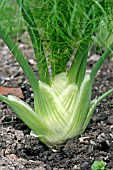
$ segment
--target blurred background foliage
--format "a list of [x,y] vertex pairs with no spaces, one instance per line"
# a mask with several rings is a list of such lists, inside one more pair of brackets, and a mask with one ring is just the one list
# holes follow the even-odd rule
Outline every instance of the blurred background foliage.
[[19,37],[20,34],[21,36],[21,34],[26,28],[25,24],[22,17],[21,12],[19,8],[16,0],[0,0],[0,25],[2,25],[2,28],[6,29],[8,33],[14,37]]

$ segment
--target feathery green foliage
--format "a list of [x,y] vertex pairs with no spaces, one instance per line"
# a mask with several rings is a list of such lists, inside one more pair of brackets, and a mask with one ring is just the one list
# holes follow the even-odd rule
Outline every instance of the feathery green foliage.
[[[50,42],[47,42],[47,46],[50,51],[50,62],[53,68],[53,75],[54,75],[60,72],[66,71],[66,67],[65,67],[67,62],[70,58],[72,56],[73,48],[74,47],[78,48],[83,42],[87,44],[87,48],[88,48],[90,44],[92,41],[92,37],[96,32],[102,20],[106,23],[105,24],[109,29],[112,28],[109,23],[109,22],[112,18],[113,20],[112,11],[113,5],[112,7],[113,2],[104,0],[105,1],[89,0],[85,1],[85,0],[80,1],[78,0],[64,0],[66,1],[58,0],[49,0],[43,1],[45,0],[36,1],[38,0],[34,0],[29,5],[33,14],[37,27],[38,30],[41,31],[41,38]],[[82,47],[81,45],[81,49],[82,51]]]

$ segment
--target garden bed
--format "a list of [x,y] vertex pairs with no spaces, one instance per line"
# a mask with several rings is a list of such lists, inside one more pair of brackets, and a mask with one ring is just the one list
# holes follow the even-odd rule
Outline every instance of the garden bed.
[[[91,170],[91,164],[96,160],[105,160],[107,167],[111,170],[113,170],[113,95],[111,95],[103,100],[100,105],[96,108],[95,112],[84,134],[78,138],[70,140],[65,143],[57,148],[52,149],[48,148],[34,137],[30,135],[30,130],[22,121],[17,118],[15,113],[4,103],[0,104],[0,160],[0,170],[73,170]],[[33,94],[30,86],[22,70],[18,65],[7,48],[1,40],[0,45],[0,85],[7,87],[13,87],[17,88],[19,87],[23,90],[24,100],[32,106],[33,106]],[[101,95],[105,92],[113,87],[113,62],[112,58],[108,58],[103,65],[101,69],[96,77],[95,82],[93,88],[93,94],[92,98],[97,97]],[[27,44],[19,43],[19,46],[29,61],[30,64],[33,68],[34,72],[36,72],[36,63],[32,61],[33,52]],[[88,68],[90,70],[96,59],[99,55],[95,55],[95,57],[91,57],[91,59],[89,59]]]

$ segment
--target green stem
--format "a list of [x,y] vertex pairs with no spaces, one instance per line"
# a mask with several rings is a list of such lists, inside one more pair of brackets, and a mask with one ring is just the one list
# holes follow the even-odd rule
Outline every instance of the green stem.
[[96,107],[102,100],[112,93],[113,93],[113,89],[111,89],[105,93],[96,100],[96,102],[94,102],[94,103],[90,109],[85,121],[83,126],[82,129],[81,133],[79,134],[82,134],[86,128],[92,116],[92,114],[93,114]]
[[88,54],[88,50],[87,48],[86,52],[83,57],[82,61],[80,65],[80,67],[78,71],[77,82],[76,82],[78,87],[80,88],[81,85],[84,79],[84,77],[86,72],[87,60]]
[[[68,77],[69,83],[75,83],[79,85],[81,85],[81,82],[84,78],[86,67],[87,56],[88,50],[88,44],[83,42],[84,43],[81,43],[78,49],[72,64],[68,73]],[[82,67],[82,71],[81,69],[80,71],[81,65],[83,61],[85,62]],[[82,79],[81,77],[82,74]],[[80,81],[78,80],[81,79]]]
[[42,44],[39,33],[37,29],[37,27],[33,17],[30,8],[29,10],[29,6],[25,4],[23,0],[17,0],[19,5],[21,8],[23,17],[27,24],[28,30],[32,43],[35,55],[35,59],[37,64],[39,77],[41,81],[42,81],[48,84],[49,86],[50,84],[50,78],[48,70],[48,67],[46,61],[46,56],[45,56]]
[[94,66],[94,67],[91,72],[90,75],[90,76],[92,80],[93,81],[95,77],[96,73],[97,73],[101,66],[109,55],[112,53],[113,49],[113,42],[109,47],[108,49],[107,47],[107,49],[97,62]]
[[100,102],[101,101],[105,98],[112,93],[113,93],[113,89],[111,89],[105,93],[101,96],[99,97],[96,103],[97,106]]
[[37,80],[32,70],[24,56],[19,49],[17,45],[12,39],[6,32],[6,31],[1,28],[0,29],[0,36],[8,47],[14,56],[16,60],[17,60],[19,64],[22,68],[28,79],[34,92],[36,91],[39,85]]

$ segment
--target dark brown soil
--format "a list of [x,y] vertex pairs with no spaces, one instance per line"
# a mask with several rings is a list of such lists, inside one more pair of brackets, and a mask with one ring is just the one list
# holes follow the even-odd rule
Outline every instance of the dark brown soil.
[[[52,149],[48,148],[34,137],[30,136],[30,131],[26,125],[20,120],[16,116],[16,115],[6,104],[2,103],[0,105],[0,170],[90,170],[92,163],[96,160],[103,160],[106,162],[106,166],[111,170],[113,170],[113,95],[110,95],[97,107],[93,116],[84,134],[77,139],[73,139],[68,141],[56,149]],[[9,52],[6,46],[5,46],[1,40],[0,45],[0,85],[8,87],[21,87],[25,98],[24,100],[32,106],[33,106],[33,94],[29,84],[25,77],[23,72],[20,68],[17,63]],[[113,61],[109,58],[103,65],[96,78],[93,89],[93,94],[92,98],[100,96],[104,92],[112,88],[113,88]],[[33,54],[32,50],[30,50],[28,45],[24,44],[20,44],[20,47],[26,55],[34,70],[36,73],[36,67],[35,63],[32,63],[32,58]],[[96,59],[97,55],[89,60],[89,64],[88,69],[92,68],[94,62],[93,58]]]

